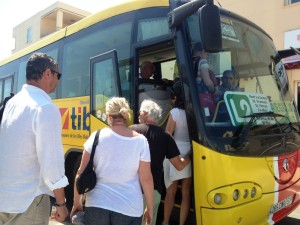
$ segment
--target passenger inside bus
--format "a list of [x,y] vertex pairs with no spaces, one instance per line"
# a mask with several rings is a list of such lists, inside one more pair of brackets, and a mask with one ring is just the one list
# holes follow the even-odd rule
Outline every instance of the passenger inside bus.
[[200,103],[204,110],[204,114],[207,119],[211,119],[214,114],[215,108],[215,104],[214,97],[218,92],[218,83],[215,75],[212,70],[209,69],[209,67],[207,59],[208,54],[203,48],[201,43],[199,42],[200,43],[196,43],[193,50],[193,54],[195,58],[194,63],[194,67],[195,69],[197,86],[199,97]]
[[[148,61],[144,61],[140,66],[139,81],[139,92],[154,90],[165,90],[167,86],[170,81],[166,79],[162,79],[162,77],[160,73],[159,75],[156,71],[155,67],[152,62]],[[153,78],[153,79],[150,78],[154,77]]]
[[[149,61],[145,61],[141,64],[140,68],[139,81],[139,106],[140,108],[142,102],[146,99],[149,99],[153,101],[159,105],[162,109],[162,115],[158,122],[158,126],[162,126],[166,123],[168,114],[172,107],[171,101],[171,97],[170,93],[167,89],[168,83],[167,85],[168,80],[164,81],[161,77],[161,74],[156,73],[155,66]],[[153,77],[153,79],[150,78]]]
[[145,79],[149,79],[153,76],[155,72],[155,68],[153,64],[149,61],[144,61],[140,66],[140,71],[139,78]]
[[235,77],[234,72],[231,70],[225,70],[221,79],[221,84],[219,87],[218,93],[216,94],[215,101],[216,103],[222,100],[224,100],[224,95],[226,91],[240,91],[240,88],[234,83]]
[[220,84],[218,93],[215,98],[216,106],[215,114],[212,121],[215,122],[223,122],[230,121],[230,117],[229,117],[227,108],[225,104],[224,97],[225,92],[230,91],[240,91],[240,88],[234,83],[235,77],[233,70],[225,70],[221,79],[221,86]]

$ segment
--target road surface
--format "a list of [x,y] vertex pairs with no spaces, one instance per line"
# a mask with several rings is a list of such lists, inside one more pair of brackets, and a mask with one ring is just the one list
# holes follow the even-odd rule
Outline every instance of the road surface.
[[[289,215],[290,216],[286,218],[278,223],[274,224],[277,225],[300,225],[300,205],[293,213]],[[70,221],[67,221],[63,223],[61,223],[54,221],[50,221],[49,225],[71,225]]]

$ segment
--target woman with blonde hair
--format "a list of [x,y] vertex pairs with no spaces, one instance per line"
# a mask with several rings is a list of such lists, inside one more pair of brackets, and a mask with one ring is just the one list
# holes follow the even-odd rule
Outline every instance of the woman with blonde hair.
[[[127,122],[130,118],[130,108],[125,98],[113,97],[106,104],[106,111],[109,128],[105,128],[100,131],[99,141],[95,151],[94,160],[94,167],[97,177],[97,183],[94,189],[87,193],[86,197],[84,218],[86,225],[139,225],[142,223],[143,205],[143,200],[142,189],[145,197],[147,207],[144,213],[144,218],[147,224],[152,224],[154,193],[153,181],[150,166],[150,155],[148,143],[145,137],[132,130],[127,127]],[[92,147],[96,132],[93,132],[84,145],[84,150],[80,167],[77,173],[76,178],[83,172],[89,160]],[[78,211],[82,211],[82,204],[81,197],[74,186],[74,203],[71,214],[71,218]]]

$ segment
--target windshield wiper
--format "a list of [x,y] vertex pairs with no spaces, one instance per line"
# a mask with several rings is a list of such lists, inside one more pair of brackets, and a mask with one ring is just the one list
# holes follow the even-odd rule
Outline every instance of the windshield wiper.
[[286,119],[286,116],[272,112],[264,112],[260,113],[253,113],[253,114],[242,117],[243,118],[250,118],[250,121],[244,126],[245,125],[241,125],[237,131],[235,133],[233,137],[235,138],[230,146],[237,149],[238,150],[239,150],[244,147],[245,147],[244,144],[248,136],[249,132],[257,118],[268,117],[272,117],[275,119],[277,126],[280,126],[277,121],[276,118],[279,117],[285,117]]

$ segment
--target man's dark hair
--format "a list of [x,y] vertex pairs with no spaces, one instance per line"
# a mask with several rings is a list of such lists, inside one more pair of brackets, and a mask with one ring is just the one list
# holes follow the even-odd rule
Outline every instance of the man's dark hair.
[[34,53],[29,59],[26,66],[26,79],[29,80],[35,80],[37,81],[41,79],[43,72],[47,69],[55,70],[57,63],[53,58],[43,53]]

